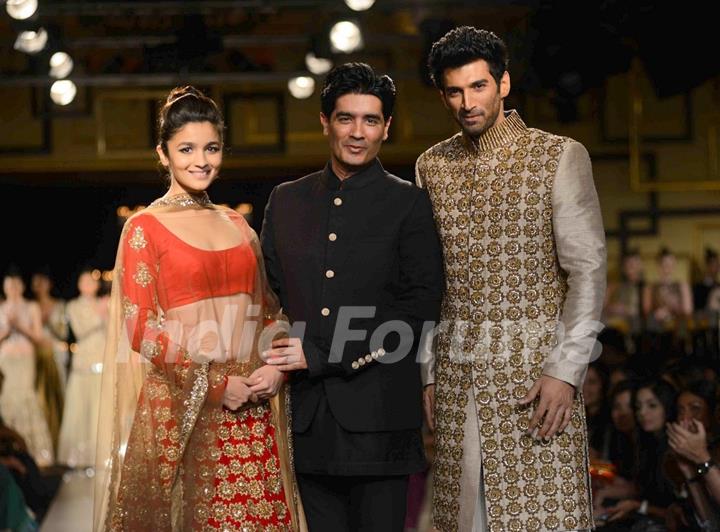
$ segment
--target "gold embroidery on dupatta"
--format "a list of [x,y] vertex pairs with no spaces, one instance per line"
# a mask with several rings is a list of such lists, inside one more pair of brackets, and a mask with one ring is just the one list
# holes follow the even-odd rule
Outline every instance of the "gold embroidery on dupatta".
[[[193,372],[194,379],[192,389],[189,396],[183,403],[184,410],[182,416],[180,427],[180,438],[181,446],[179,450],[179,456],[183,455],[198,416],[207,396],[208,389],[209,385],[208,381],[209,363],[203,363],[196,368]],[[182,514],[183,497],[182,484],[179,480],[182,474],[181,467],[178,467],[176,473],[173,485],[171,499],[171,511],[174,530],[181,530]]]

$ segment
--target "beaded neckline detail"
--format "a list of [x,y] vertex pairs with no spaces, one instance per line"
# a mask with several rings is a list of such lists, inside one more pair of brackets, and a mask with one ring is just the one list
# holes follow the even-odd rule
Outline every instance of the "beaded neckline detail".
[[196,195],[186,193],[163,197],[157,199],[151,203],[150,207],[176,206],[177,207],[206,207],[212,205],[207,193],[203,192]]

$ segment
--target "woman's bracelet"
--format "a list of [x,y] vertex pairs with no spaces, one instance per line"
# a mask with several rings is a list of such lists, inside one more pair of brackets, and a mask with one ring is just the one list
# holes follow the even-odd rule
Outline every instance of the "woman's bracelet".
[[707,474],[710,468],[716,465],[714,461],[711,459],[701,463],[696,464],[696,470],[698,478],[703,476]]

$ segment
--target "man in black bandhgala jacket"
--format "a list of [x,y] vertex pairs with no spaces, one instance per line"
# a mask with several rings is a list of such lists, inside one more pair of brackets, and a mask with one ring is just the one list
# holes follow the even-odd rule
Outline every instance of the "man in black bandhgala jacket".
[[330,145],[331,159],[323,170],[274,188],[267,205],[261,239],[268,277],[293,325],[289,339],[275,341],[266,359],[291,374],[292,423],[295,467],[309,528],[313,532],[341,532],[345,530],[402,531],[405,514],[408,475],[426,468],[421,434],[422,414],[422,386],[417,356],[421,333],[438,320],[444,282],[441,250],[427,192],[385,171],[376,157],[390,126],[396,91],[389,76],[378,76],[367,64],[351,63],[337,67],[327,76],[322,93],[321,123]]

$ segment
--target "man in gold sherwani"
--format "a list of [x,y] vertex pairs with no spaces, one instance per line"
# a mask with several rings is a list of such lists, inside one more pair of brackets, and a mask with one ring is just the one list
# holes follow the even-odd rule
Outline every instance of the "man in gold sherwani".
[[463,26],[448,33],[433,46],[429,60],[430,71],[444,103],[463,131],[423,152],[417,163],[417,182],[429,192],[444,252],[447,286],[442,312],[442,324],[435,336],[425,374],[425,397],[436,437],[433,512],[434,527],[443,532],[586,530],[592,528],[586,428],[581,390],[588,362],[597,354],[596,341],[606,281],[606,258],[603,226],[587,150],[577,141],[527,127],[516,111],[505,111],[503,101],[511,89],[506,46],[494,33]]

